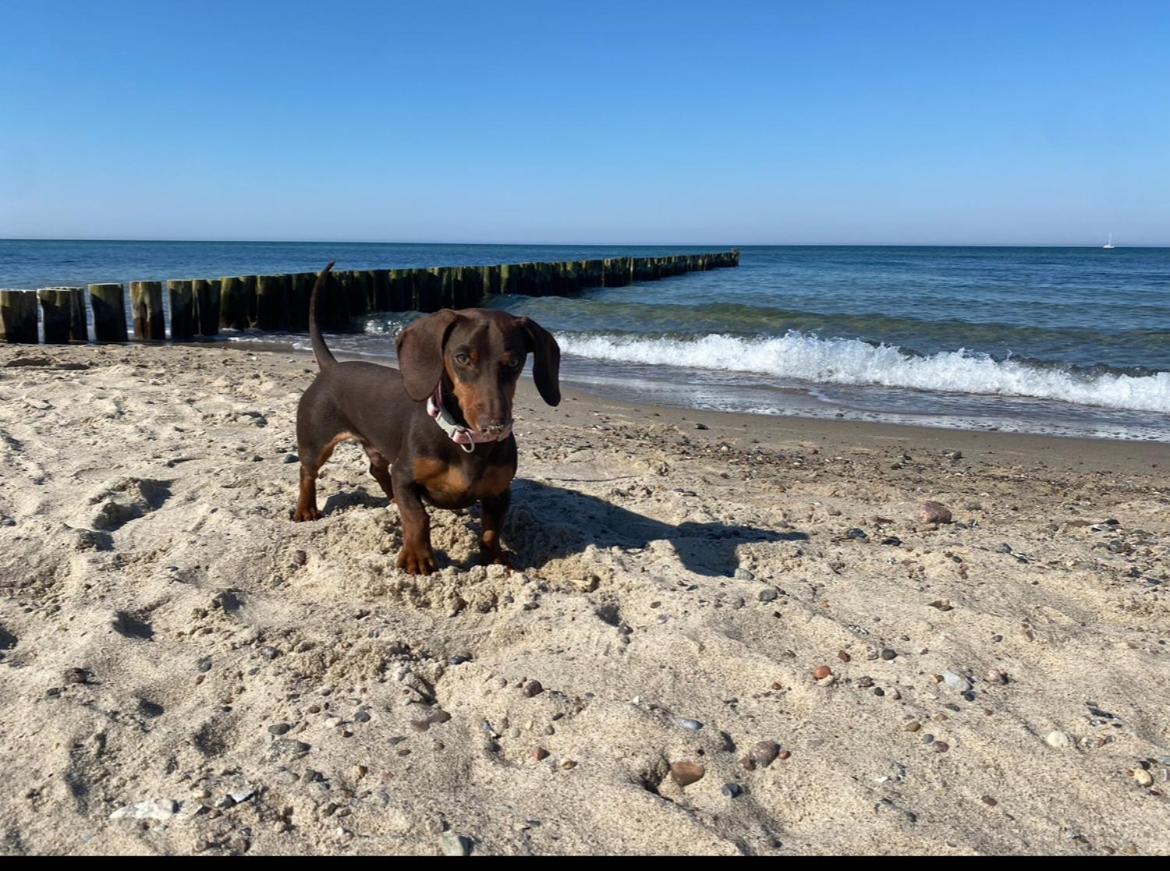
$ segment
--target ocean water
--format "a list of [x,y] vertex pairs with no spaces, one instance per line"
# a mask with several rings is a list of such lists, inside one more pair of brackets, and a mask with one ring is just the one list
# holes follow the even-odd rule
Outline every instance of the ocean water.
[[[556,333],[563,351],[563,378],[625,399],[763,414],[789,414],[1170,442],[1170,249],[883,247],[743,247],[740,268],[715,270],[620,288],[598,288],[574,298],[499,298],[492,305],[531,317]],[[585,259],[622,254],[649,255],[720,249],[724,247],[521,246],[229,243],[0,242],[0,286],[19,287],[314,270],[333,257],[342,269]],[[394,335],[414,314],[367,315],[352,333],[329,338],[338,350],[392,360]],[[225,336],[226,341],[272,340],[305,347],[303,336]]]

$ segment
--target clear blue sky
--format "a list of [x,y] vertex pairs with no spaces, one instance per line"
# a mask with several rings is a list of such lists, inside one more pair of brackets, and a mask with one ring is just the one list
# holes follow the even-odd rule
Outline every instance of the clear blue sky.
[[69,2],[1,0],[0,19],[0,237],[652,243],[1100,243],[1111,230],[1118,244],[1170,245],[1170,5],[1160,2],[709,2],[323,2]]

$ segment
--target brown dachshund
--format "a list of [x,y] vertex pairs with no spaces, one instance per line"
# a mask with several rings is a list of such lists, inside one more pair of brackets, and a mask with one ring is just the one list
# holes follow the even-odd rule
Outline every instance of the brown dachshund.
[[313,349],[320,371],[299,402],[297,420],[300,487],[294,521],[318,520],[315,478],[338,444],[349,439],[360,443],[369,458],[371,475],[399,509],[405,541],[396,565],[411,574],[433,573],[437,568],[430,540],[429,520],[423,502],[442,508],[458,509],[482,502],[481,556],[486,562],[507,564],[499,535],[510,503],[510,486],[517,467],[517,448],[512,432],[512,404],[517,382],[529,352],[534,353],[534,381],[543,400],[553,407],[560,402],[559,377],[560,350],[552,335],[530,319],[487,309],[442,310],[412,323],[396,339],[400,370],[364,362],[338,362],[324,343],[316,319],[317,298],[330,275],[332,261],[317,279],[310,301],[309,327]]

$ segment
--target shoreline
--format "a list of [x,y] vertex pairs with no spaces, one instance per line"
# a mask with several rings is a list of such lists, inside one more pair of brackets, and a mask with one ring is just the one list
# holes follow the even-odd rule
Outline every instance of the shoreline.
[[[1163,468],[1170,468],[1170,442],[1014,432],[983,429],[965,429],[876,421],[837,419],[826,417],[754,414],[632,401],[608,397],[593,386],[574,381],[564,381],[566,401],[575,393],[582,398],[633,414],[635,409],[650,408],[663,420],[678,424],[698,422],[708,426],[719,425],[753,432],[772,429],[790,439],[815,437],[818,430],[824,430],[825,438],[841,443],[850,434],[872,441],[920,441],[936,447],[952,442],[952,449],[992,453],[979,443],[988,438],[1010,444],[1009,451],[1031,460],[1053,454],[1059,457],[1070,450],[1097,469],[1119,461],[1135,468],[1161,463]],[[311,352],[272,342],[246,342],[228,340],[203,342],[204,346],[243,352],[286,354],[315,363]],[[390,358],[333,350],[336,358],[391,365]],[[527,367],[520,383],[531,391],[530,374]],[[1102,456],[1116,452],[1119,456]]]
[[[402,527],[355,445],[342,445],[322,472],[319,522],[296,523],[295,403],[317,371],[310,355],[288,350],[234,354],[198,345],[0,347],[0,739],[11,786],[0,798],[0,852],[23,854],[437,854],[456,847],[474,854],[1170,854],[1170,563],[1170,446],[705,412],[609,401],[569,386],[559,407],[546,407],[524,381],[515,402],[520,465],[502,538],[520,570],[478,566],[478,512],[429,511],[440,572],[416,578],[394,568]],[[934,525],[919,515],[928,499],[949,507],[954,522]],[[23,356],[47,365],[6,367]]]

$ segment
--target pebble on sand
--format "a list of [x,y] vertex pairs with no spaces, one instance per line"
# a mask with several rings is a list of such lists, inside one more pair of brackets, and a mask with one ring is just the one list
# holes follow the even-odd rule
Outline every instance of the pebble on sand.
[[671,764],[670,769],[671,777],[678,786],[685,787],[699,781],[705,774],[705,768],[700,764],[687,760],[683,760]]
[[814,670],[813,675],[814,679],[818,681],[823,680],[833,675],[833,673],[830,667],[826,665],[821,665]]
[[942,675],[944,684],[960,693],[964,693],[969,692],[972,688],[970,681],[966,678],[954,672],[946,671]]
[[541,761],[549,756],[549,751],[541,747],[537,747],[532,752],[532,758],[536,761]]
[[1072,739],[1066,733],[1059,731],[1051,731],[1045,738],[1046,744],[1054,749],[1069,749],[1072,745]]
[[161,821],[169,819],[176,813],[177,805],[173,800],[151,800],[125,806],[117,809],[110,815],[110,819],[121,819],[125,818]]
[[1142,787],[1150,787],[1154,781],[1153,777],[1150,772],[1142,768],[1139,767],[1132,770],[1132,778]]
[[531,698],[545,691],[540,681],[531,680],[523,685],[523,694],[527,697]]
[[952,513],[947,507],[936,501],[927,501],[922,506],[920,512],[920,517],[923,522],[934,524],[947,524],[952,522]]
[[446,831],[441,834],[440,839],[440,848],[443,854],[447,856],[466,856],[470,854],[473,843],[471,839],[463,835],[450,831]]
[[748,757],[755,765],[764,768],[768,767],[778,756],[780,752],[780,747],[776,742],[769,740],[764,740],[757,743],[749,750]]

